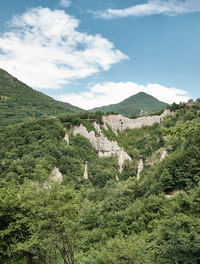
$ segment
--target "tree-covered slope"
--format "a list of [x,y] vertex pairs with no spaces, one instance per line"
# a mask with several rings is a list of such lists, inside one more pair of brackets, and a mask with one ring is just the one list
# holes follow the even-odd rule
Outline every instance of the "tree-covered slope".
[[67,103],[59,102],[52,99],[52,98],[34,90],[18,80],[0,68],[0,126],[6,126],[4,125],[19,123],[23,121],[28,118],[34,118],[39,117],[43,115],[52,115],[54,116],[60,113],[68,112],[83,111],[78,108]]
[[[107,137],[118,142],[131,157],[132,161],[126,162],[123,172],[119,174],[117,160],[115,156],[107,158],[99,158],[97,152],[85,138],[79,135],[74,136],[72,132],[72,125],[84,124],[89,131],[94,130],[93,121],[101,122],[100,113],[92,114],[67,114],[55,119],[42,118],[13,126],[0,128],[0,262],[8,264],[64,264],[169,264],[176,263],[196,264],[200,263],[200,158],[200,105],[196,104],[192,106],[174,104],[170,108],[175,112],[164,119],[161,123],[136,129],[119,131],[117,135],[108,129],[106,133]],[[56,165],[63,174],[63,184],[53,183],[50,188],[46,185],[52,170]],[[142,155],[144,162],[144,169],[139,180],[136,178],[138,161]],[[89,180],[83,179],[84,165],[88,161]],[[164,149],[168,152],[165,160],[159,160]],[[63,139],[66,131],[69,135],[70,145]],[[116,173],[119,177],[119,181],[116,180]]]
[[134,115],[147,113],[151,113],[159,111],[165,108],[166,108],[167,104],[163,102],[160,101],[152,96],[149,95],[143,92],[141,92],[128,98],[117,104],[114,104],[106,106],[95,108],[89,111],[93,112],[96,111],[101,111],[105,113],[108,112],[115,112],[120,113],[120,114],[129,116]]

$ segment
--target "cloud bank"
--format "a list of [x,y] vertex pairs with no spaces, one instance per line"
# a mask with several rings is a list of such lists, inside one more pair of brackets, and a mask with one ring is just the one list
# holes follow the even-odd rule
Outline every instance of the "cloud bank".
[[106,19],[111,19],[120,17],[124,17],[135,16],[135,17],[144,16],[156,15],[161,14],[169,16],[172,16],[184,14],[196,12],[200,12],[200,1],[198,0],[148,0],[146,3],[132,6],[128,8],[122,9],[108,9],[104,11],[98,12],[96,13],[96,17],[98,17]]
[[61,0],[60,2],[60,6],[64,7],[65,8],[69,7],[70,6],[72,2],[69,0]]
[[59,96],[58,99],[62,101],[68,102],[72,104],[87,110],[105,105],[114,104],[118,103],[127,98],[131,96],[140,92],[144,92],[153,96],[162,101],[170,104],[174,102],[178,103],[180,102],[184,102],[188,101],[191,97],[186,91],[172,87],[173,88],[169,88],[158,84],[149,84],[146,86],[131,82],[106,82],[108,83],[97,84],[91,87],[88,92],[84,92],[77,94],[78,93],[73,93]]
[[14,16],[11,22],[9,31],[0,36],[0,67],[32,87],[43,88],[60,88],[65,84],[73,80],[87,77],[101,71],[109,70],[112,64],[119,62],[128,57],[114,47],[112,43],[108,40],[99,35],[88,35],[87,33],[76,31],[80,21],[61,10],[57,10],[53,11],[47,8],[38,7],[29,10],[25,13],[19,16]]

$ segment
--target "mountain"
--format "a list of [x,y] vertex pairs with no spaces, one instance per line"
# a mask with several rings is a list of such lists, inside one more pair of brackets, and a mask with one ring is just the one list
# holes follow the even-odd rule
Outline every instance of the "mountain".
[[[200,113],[200,103],[194,105],[174,104],[168,107],[171,111],[160,121],[155,125],[142,126],[134,129],[121,129],[116,132],[117,127],[107,123],[100,113],[78,113],[73,115],[69,114],[55,119],[49,118],[40,118],[18,124],[12,126],[0,127],[0,263],[7,264],[48,264],[52,263],[79,264],[133,264],[175,264],[200,264]],[[118,145],[132,158],[124,163],[123,170],[119,171],[119,160],[116,155],[108,156],[109,142],[113,153],[119,154],[120,160],[124,157],[123,152],[116,146]],[[141,173],[137,178],[138,167],[143,169]],[[152,119],[151,116],[138,119],[143,120]],[[138,124],[138,120],[132,119],[128,121]],[[115,118],[115,125],[117,116],[111,114],[110,118]],[[106,151],[97,152],[98,148]],[[118,126],[121,122],[119,116]]]
[[85,111],[67,103],[57,101],[46,95],[40,92],[36,91],[12,76],[5,71],[0,68],[0,126],[3,126],[11,124],[19,123],[23,121],[28,118],[34,118],[46,115],[56,115],[60,113],[68,112],[72,112]]
[[146,113],[151,113],[159,111],[165,108],[166,108],[167,104],[163,102],[160,101],[154,97],[143,92],[141,92],[128,98],[117,104],[113,104],[92,109],[90,112],[99,111],[101,111],[105,113],[108,112],[117,112],[123,115],[129,115],[127,116],[140,114],[141,112]]

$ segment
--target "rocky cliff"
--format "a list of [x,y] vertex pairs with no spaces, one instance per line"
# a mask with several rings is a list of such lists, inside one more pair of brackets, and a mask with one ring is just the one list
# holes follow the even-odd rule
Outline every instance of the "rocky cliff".
[[94,126],[100,136],[96,136],[94,131],[88,132],[86,128],[82,124],[79,126],[75,126],[73,129],[73,133],[74,135],[79,134],[83,136],[89,140],[93,147],[97,150],[100,157],[108,157],[112,155],[116,155],[118,158],[119,170],[121,173],[123,169],[123,165],[126,159],[127,160],[131,160],[130,156],[120,147],[116,141],[109,141],[104,135],[102,130],[101,129],[99,124],[95,123],[94,122]]
[[161,115],[147,116],[143,117],[139,117],[135,119],[131,119],[123,116],[119,114],[117,115],[113,115],[103,116],[103,122],[107,124],[111,127],[114,132],[121,131],[128,128],[130,129],[139,128],[146,125],[147,126],[151,126],[156,123],[160,123],[163,119],[166,116],[170,114],[170,110],[165,110]]
[[[95,135],[95,131],[88,132],[85,126],[82,125],[73,127],[73,134],[75,135],[79,134],[83,136],[89,140],[93,147],[97,150],[100,157],[108,157],[114,155],[118,157],[119,171],[122,172],[124,163],[127,160],[131,161],[131,157],[120,147],[116,141],[110,141],[104,134],[101,127],[98,123],[94,122],[93,124],[95,129],[97,133]],[[135,119],[131,119],[120,115],[115,115],[103,116],[103,120],[104,124],[102,125],[104,129],[108,129],[107,128],[106,124],[110,126],[113,132],[117,134],[117,131],[121,131],[128,128],[130,129],[139,128],[145,125],[150,126],[156,123],[160,123],[163,119],[167,115],[171,114],[169,110],[165,110],[162,115],[157,115],[144,117],[140,117]],[[64,138],[69,145],[69,137],[67,133]],[[141,173],[140,170],[139,175]]]

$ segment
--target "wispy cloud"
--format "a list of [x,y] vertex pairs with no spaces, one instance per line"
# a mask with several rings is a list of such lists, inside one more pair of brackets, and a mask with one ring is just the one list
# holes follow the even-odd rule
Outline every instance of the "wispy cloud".
[[60,2],[60,6],[65,7],[66,8],[70,6],[72,2],[69,0],[61,0]]
[[53,11],[47,8],[38,7],[34,8],[19,16],[15,16],[10,23],[10,27],[9,31],[0,36],[0,68],[4,69],[24,82],[33,87],[42,88],[59,88],[72,80],[90,76],[100,71],[105,71],[110,69],[111,65],[127,58],[121,51],[117,50],[111,42],[100,35],[89,35],[83,32],[79,32],[77,29],[79,22],[76,18],[67,14],[62,10],[57,10]]
[[134,17],[145,16],[156,15],[161,14],[169,16],[172,16],[184,14],[196,12],[200,12],[200,0],[148,0],[146,3],[132,6],[124,9],[109,9],[95,13],[95,16],[98,17],[106,19],[111,19],[121,17],[136,16]]
[[82,108],[87,110],[104,105],[115,104],[120,102],[128,97],[140,92],[144,92],[149,94],[155,97],[160,100],[170,104],[174,102],[178,103],[187,101],[191,98],[187,91],[175,88],[174,87],[170,88],[157,84],[149,84],[146,86],[131,82],[109,82],[105,83],[97,84],[91,87],[87,92],[66,94],[64,95],[60,95],[58,99],[62,101],[65,101]]

